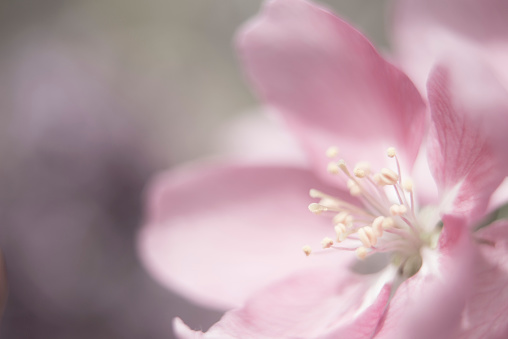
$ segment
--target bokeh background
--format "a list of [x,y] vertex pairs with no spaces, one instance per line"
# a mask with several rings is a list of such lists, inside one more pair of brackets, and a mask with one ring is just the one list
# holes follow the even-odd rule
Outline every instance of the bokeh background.
[[[143,189],[154,173],[219,151],[214,140],[223,125],[240,114],[256,107],[257,103],[244,81],[235,56],[232,41],[237,28],[257,12],[262,1],[256,0],[99,0],[18,0],[0,2],[0,242],[7,264],[10,293],[0,332],[0,338],[95,338],[172,338],[171,319],[177,315],[194,328],[207,329],[222,314],[195,306],[160,286],[145,273],[136,256],[135,235],[143,216]],[[329,0],[323,2],[359,28],[382,49],[389,50],[386,29],[387,0]]]

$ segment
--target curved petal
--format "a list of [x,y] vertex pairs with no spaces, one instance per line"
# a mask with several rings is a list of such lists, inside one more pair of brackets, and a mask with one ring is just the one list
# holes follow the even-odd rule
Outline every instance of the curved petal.
[[464,314],[464,318],[462,323],[463,331],[458,338],[468,339],[479,338],[504,338],[508,337],[508,324],[506,320],[508,316],[508,265],[506,259],[508,255],[508,221],[504,220],[490,225],[479,230],[475,235],[479,244],[482,257],[477,260],[475,267],[476,279],[474,293],[469,299]]
[[450,52],[464,52],[472,47],[482,55],[482,59],[495,69],[502,83],[508,88],[508,66],[506,62],[508,55],[508,21],[505,16],[508,11],[508,3],[504,0],[400,0],[396,2],[394,18],[394,45],[401,62],[404,68],[424,94],[425,85],[430,72],[436,60]]
[[477,219],[483,215],[486,209],[491,195],[508,173],[505,145],[508,144],[508,134],[506,128],[508,121],[508,92],[498,83],[489,70],[476,61],[472,62],[461,58],[453,60],[453,66],[443,64],[434,70],[428,84],[429,97],[432,119],[430,134],[430,143],[428,151],[429,161],[441,195],[445,201],[451,202],[451,211],[462,213]]
[[[194,167],[171,172],[158,178],[152,186],[148,208],[148,221],[140,232],[138,242],[139,251],[144,264],[159,281],[200,304],[212,307],[227,308],[240,305],[251,292],[273,280],[310,265],[329,264],[338,260],[333,254],[317,258],[305,256],[301,250],[302,246],[317,244],[326,236],[335,236],[330,219],[313,215],[307,208],[310,202],[309,188],[323,189],[323,185],[308,171],[296,168],[241,166],[209,166],[202,164]],[[341,191],[331,192],[341,197]]]
[[301,139],[316,167],[317,173],[325,175],[328,161],[324,153],[329,146],[338,146],[341,157],[348,162],[369,161],[378,166],[386,161],[385,151],[387,147],[394,146],[399,148],[407,167],[411,167],[419,148],[424,129],[425,107],[420,95],[407,76],[383,59],[365,37],[349,25],[324,9],[302,0],[274,0],[267,3],[262,13],[245,27],[238,36],[238,49],[248,75],[262,99],[282,113],[291,128]]
[[[356,315],[371,281],[365,276],[356,275],[347,271],[334,270],[327,268],[306,270],[261,290],[250,298],[243,308],[229,312],[202,337],[205,338],[252,338],[269,339],[292,338],[335,338],[366,339],[371,338],[388,301],[389,295],[389,288],[382,289],[374,304]],[[182,330],[179,323],[175,329],[181,334],[181,338],[195,338],[201,334]]]
[[503,181],[492,195],[489,204],[487,211],[489,213],[491,213],[507,204],[508,204],[508,178],[505,178]]
[[422,339],[428,338],[443,339],[453,338],[460,325],[461,315],[468,297],[474,288],[474,247],[472,247],[468,228],[463,225],[464,219],[448,216],[443,217],[444,227],[440,240],[440,255],[435,258],[426,258],[420,272],[403,283],[396,292],[390,304],[383,326],[375,338],[380,339],[403,339],[407,338]]

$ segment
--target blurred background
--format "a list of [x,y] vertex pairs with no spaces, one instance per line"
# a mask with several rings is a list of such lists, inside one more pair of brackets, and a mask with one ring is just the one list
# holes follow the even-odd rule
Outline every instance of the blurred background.
[[[154,173],[217,151],[214,141],[222,125],[240,114],[256,107],[257,103],[244,82],[232,46],[235,30],[258,11],[261,0],[144,0],[19,0],[0,2],[0,242],[7,264],[10,292],[0,332],[0,338],[109,338],[173,338],[170,319],[179,315],[193,328],[206,329],[222,315],[193,305],[155,283],[139,265],[134,246],[136,232],[142,221],[143,189]],[[382,49],[388,49],[385,28],[387,0],[327,0],[328,6],[353,23]]]

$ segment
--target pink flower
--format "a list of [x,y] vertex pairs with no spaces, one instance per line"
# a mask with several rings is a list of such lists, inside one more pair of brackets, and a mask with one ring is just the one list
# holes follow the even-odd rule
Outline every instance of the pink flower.
[[[327,11],[303,0],[270,0],[261,15],[247,25],[239,35],[239,49],[249,77],[264,102],[279,111],[309,156],[310,167],[198,164],[160,176],[151,187],[148,220],[139,237],[140,254],[148,268],[159,280],[202,305],[232,309],[205,334],[188,329],[179,318],[175,320],[175,332],[181,338],[503,338],[508,333],[507,266],[502,259],[508,253],[507,221],[500,221],[476,231],[476,224],[495,206],[489,203],[492,195],[506,176],[508,165],[503,146],[507,143],[508,94],[497,73],[473,45],[467,47],[468,55],[443,53],[436,60],[427,81],[427,96],[425,101],[406,74],[383,59],[363,35]],[[303,208],[312,200],[307,197],[310,188],[313,202],[308,209],[325,217],[314,216]],[[312,250],[321,241],[324,256]],[[303,245],[306,257],[295,250]]]

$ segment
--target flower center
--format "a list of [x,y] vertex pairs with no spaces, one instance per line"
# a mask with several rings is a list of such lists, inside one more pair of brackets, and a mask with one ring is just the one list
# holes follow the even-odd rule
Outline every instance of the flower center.
[[[413,190],[413,182],[408,178],[402,178],[400,165],[395,149],[392,147],[387,150],[387,157],[394,159],[396,171],[389,168],[383,168],[377,173],[372,172],[371,167],[367,162],[359,162],[352,171],[346,164],[344,160],[332,161],[328,166],[328,172],[332,175],[340,176],[346,181],[350,194],[360,200],[363,206],[353,204],[314,189],[310,190],[310,197],[319,199],[319,202],[309,204],[309,210],[315,214],[333,214],[333,221],[335,233],[335,238],[325,237],[321,243],[324,250],[333,249],[351,251],[355,251],[358,258],[362,260],[375,253],[391,253],[392,263],[396,265],[402,275],[409,277],[417,273],[422,265],[421,249],[425,247],[433,249],[437,247],[437,242],[441,229],[436,223],[429,225],[425,217],[426,213],[420,213],[416,210]],[[327,150],[327,157],[332,158],[337,157],[337,149],[333,147]],[[304,246],[303,250],[306,255],[311,255],[312,249],[308,246]]]

